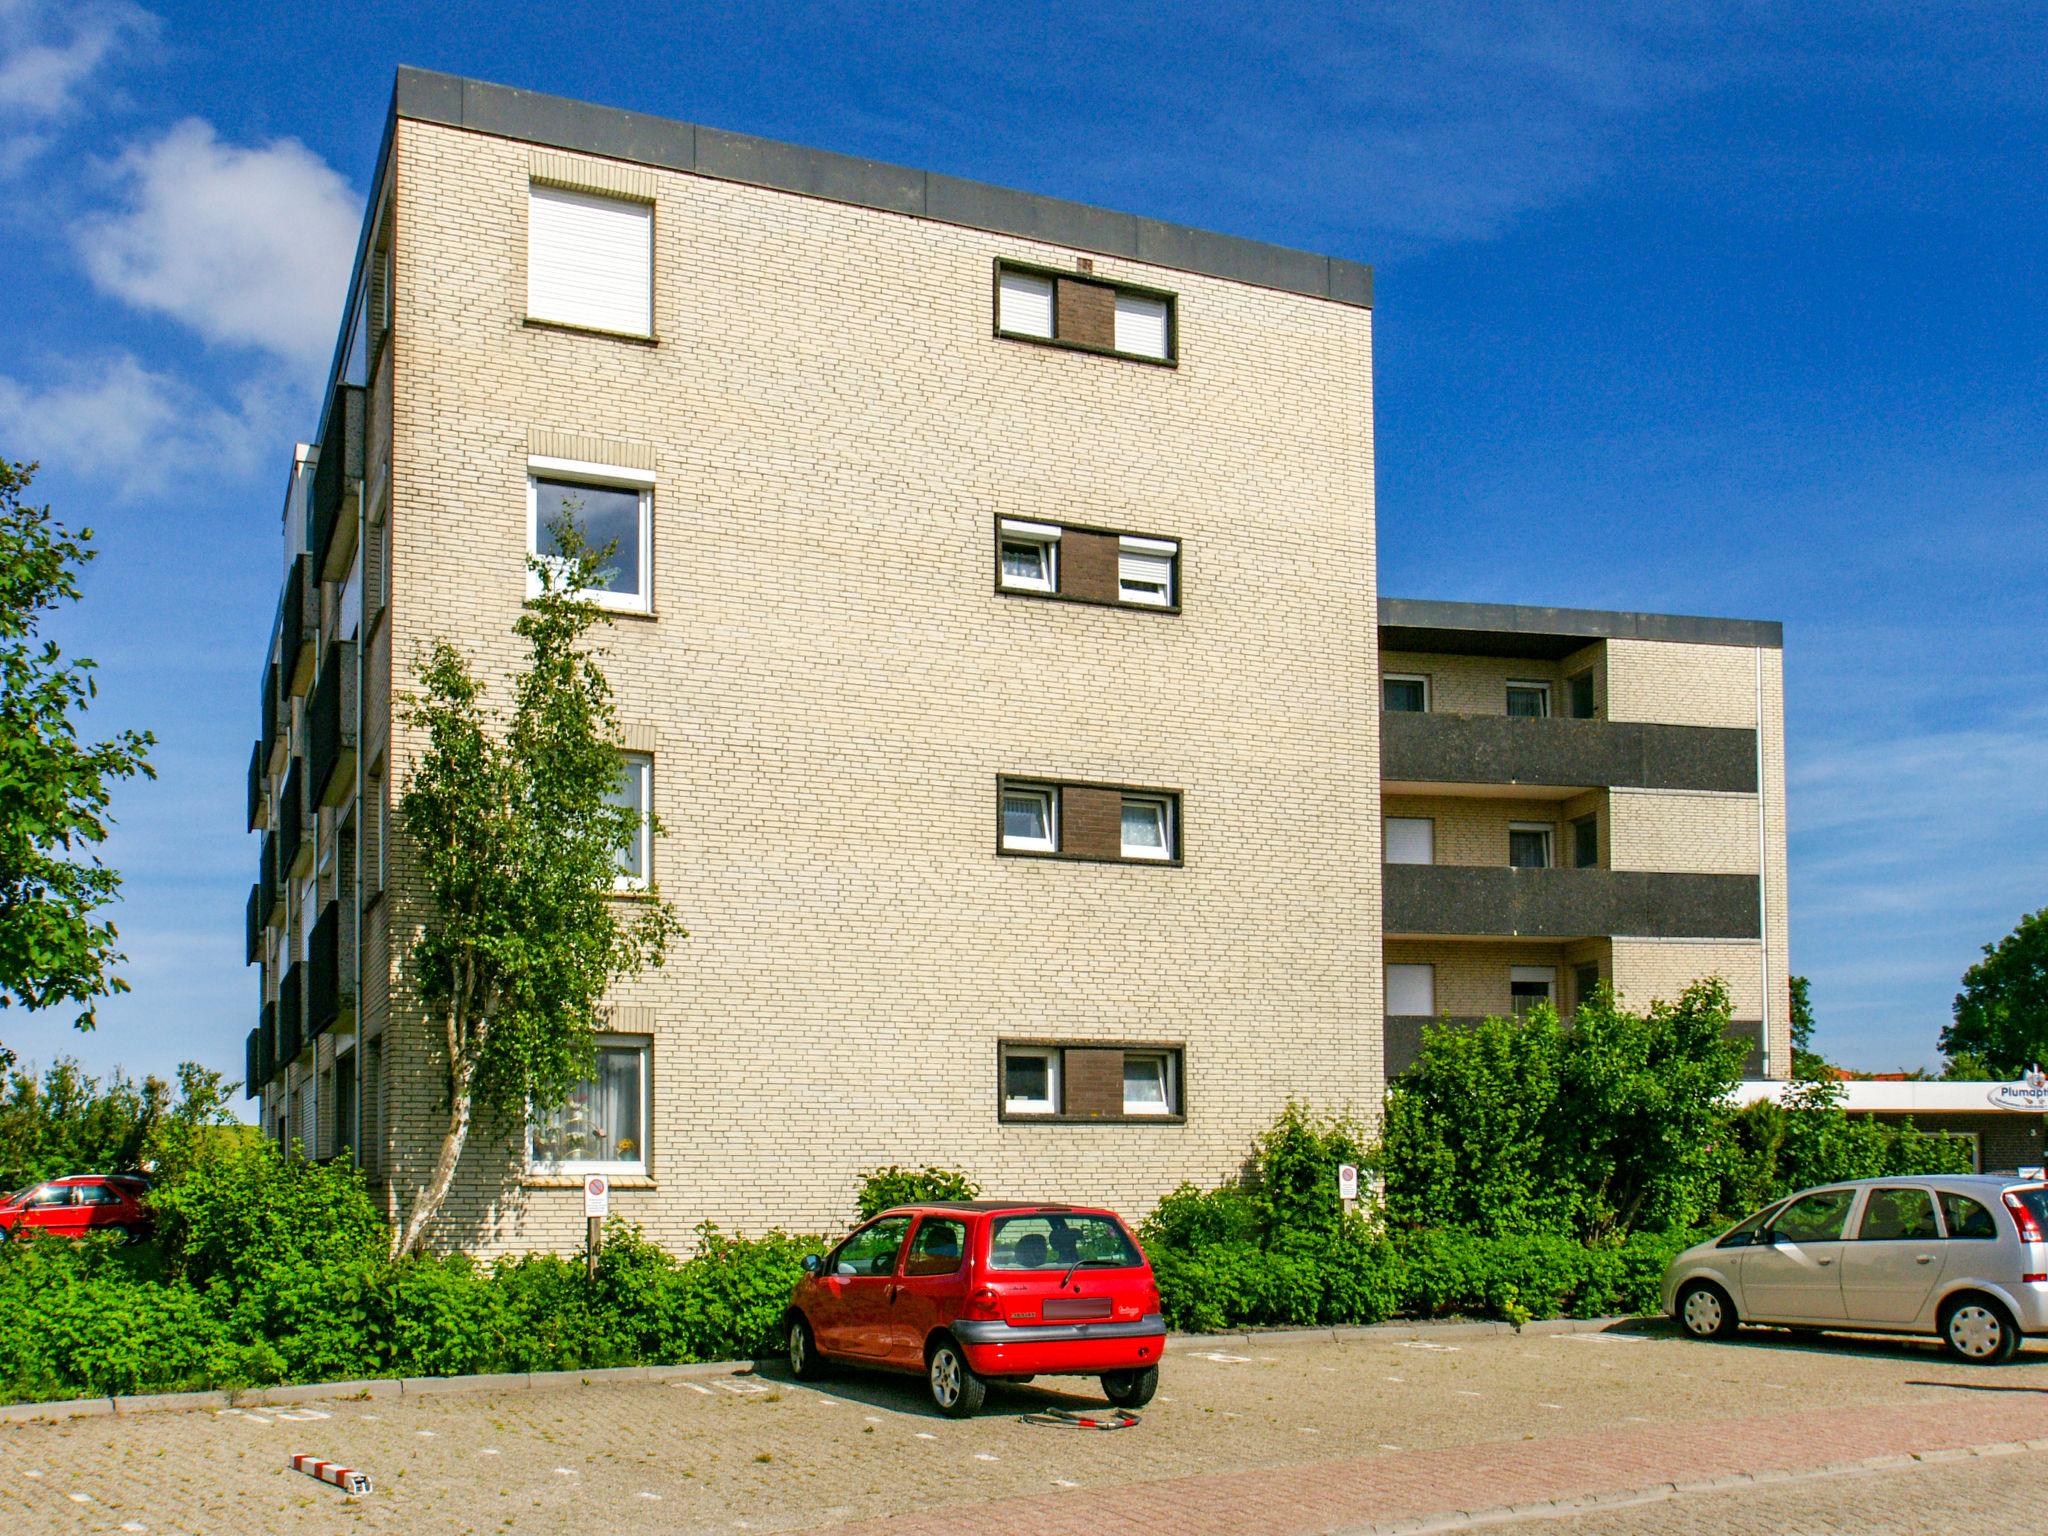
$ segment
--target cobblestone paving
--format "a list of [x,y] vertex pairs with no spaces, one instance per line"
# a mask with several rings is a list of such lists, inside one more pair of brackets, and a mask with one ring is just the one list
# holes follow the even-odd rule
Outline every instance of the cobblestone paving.
[[[2045,1454],[2025,1450],[1922,1465],[1910,1457],[2048,1440],[2048,1352],[2036,1347],[2002,1370],[1954,1366],[1925,1346],[1844,1338],[1807,1343],[1763,1334],[1726,1347],[1639,1333],[1480,1336],[1382,1330],[1341,1341],[1176,1343],[1159,1397],[1137,1429],[1102,1435],[1024,1426],[1017,1415],[1048,1404],[1101,1405],[1084,1382],[997,1391],[982,1417],[962,1424],[932,1415],[915,1381],[847,1374],[814,1391],[765,1373],[632,1382],[0,1424],[0,1532],[708,1532],[849,1529],[903,1536],[960,1531],[1109,1536],[1151,1529],[1205,1533],[1511,1528],[1578,1536],[1660,1531],[1954,1531],[2035,1529]],[[377,1491],[355,1501],[286,1467],[300,1450],[370,1472]],[[1790,1479],[1751,1488],[1664,1489],[1752,1474]],[[1627,1497],[1627,1506],[1567,1512],[1587,1499]],[[1566,1501],[1550,1519],[1526,1518],[1543,1501]]]

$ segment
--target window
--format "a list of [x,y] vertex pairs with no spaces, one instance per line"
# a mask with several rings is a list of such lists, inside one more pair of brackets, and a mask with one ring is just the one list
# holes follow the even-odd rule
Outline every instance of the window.
[[1125,1051],[1123,1061],[1123,1106],[1125,1115],[1168,1115],[1175,1112],[1176,1097],[1173,1079],[1173,1058],[1170,1053]]
[[1942,1191],[1938,1197],[1948,1237],[1952,1239],[1996,1239],[1998,1231],[1990,1210],[1970,1197]]
[[528,1166],[534,1172],[642,1174],[647,1171],[648,1069],[650,1046],[646,1041],[605,1041],[596,1050],[593,1076],[577,1084],[559,1109],[531,1119]]
[[1599,861],[1598,815],[1588,815],[1572,820],[1571,825],[1574,868],[1596,868]]
[[1842,1238],[1854,1191],[1846,1189],[1819,1191],[1799,1198],[1786,1207],[1772,1224],[1771,1229],[1779,1239],[1796,1244],[1801,1243],[1836,1241]]
[[1058,590],[1058,548],[1061,531],[1058,526],[1005,519],[1000,522],[1000,583],[1007,589],[1052,593]]
[[1525,966],[1511,966],[1510,989],[1512,1010],[1516,1016],[1523,1016],[1538,1003],[1555,1005],[1555,969],[1551,967]]
[[528,318],[636,337],[652,336],[653,207],[649,203],[537,184],[529,190]]
[[1583,1007],[1590,1001],[1600,984],[1600,970],[1597,963],[1583,963],[1574,967],[1572,972],[1574,1004],[1575,1008]]
[[122,1197],[116,1189],[105,1185],[88,1184],[76,1186],[77,1204],[92,1206],[119,1206],[122,1202]]
[[1872,1189],[1868,1195],[1858,1231],[1859,1241],[1907,1240],[1912,1241],[1930,1240],[1939,1237],[1932,1200],[1927,1190],[1904,1187]]
[[360,1154],[362,1143],[357,1123],[356,1058],[353,1050],[337,1055],[334,1073],[334,1134],[337,1154],[350,1149]]
[[990,1226],[989,1255],[991,1268],[1010,1271],[1065,1270],[1075,1267],[1134,1268],[1143,1262],[1137,1248],[1119,1222],[1110,1216],[1083,1212],[1044,1212],[995,1217]]
[[1427,865],[1434,863],[1433,844],[1434,821],[1428,818],[1386,817],[1384,863]]
[[1123,602],[1162,607],[1173,607],[1178,546],[1174,542],[1123,535],[1119,541],[1118,569],[1119,597]]
[[1176,353],[1176,301],[1172,295],[1103,281],[1082,273],[1050,272],[998,263],[996,297],[996,328],[998,335],[1161,363],[1173,363]]
[[1052,789],[1006,786],[1002,792],[1002,847],[1007,851],[1026,851],[1049,852],[1057,851],[1056,794]]
[[616,884],[623,889],[644,889],[648,887],[651,861],[651,757],[643,753],[628,752],[621,755],[620,777],[617,786],[607,797],[610,804],[632,812],[636,819],[630,843],[619,851]]
[[1550,824],[1530,823],[1511,823],[1509,831],[1509,863],[1512,868],[1543,869],[1553,866],[1552,851],[1553,828]]
[[73,1186],[50,1185],[36,1191],[26,1204],[32,1209],[45,1209],[67,1207],[74,1203]]
[[1005,1112],[1012,1114],[1055,1114],[1059,1108],[1059,1051],[1047,1048],[1013,1048],[1003,1051],[1003,1091]]
[[1510,717],[1537,718],[1549,717],[1550,711],[1550,685],[1546,682],[1511,682],[1506,685],[1506,712]]
[[310,1074],[300,1085],[294,1097],[292,1134],[297,1143],[300,1155],[309,1158],[317,1157],[317,1086]]
[[1383,711],[1405,713],[1423,713],[1429,711],[1429,683],[1426,677],[1389,674],[1382,679]]
[[1593,719],[1596,715],[1595,691],[1593,674],[1588,670],[1574,675],[1566,681],[1567,704],[1570,717],[1576,719]]
[[[562,529],[572,525],[599,566],[594,583],[584,594],[605,608],[646,612],[652,607],[650,593],[652,474],[554,460],[530,460],[529,491],[529,551],[540,560],[553,565],[563,560]],[[529,573],[529,597],[541,592],[540,572]]]
[[337,619],[334,639],[351,641],[357,637],[361,627],[363,586],[363,551],[359,545],[349,567],[337,589]]
[[1743,1220],[1721,1237],[1717,1243],[1716,1247],[1727,1248],[1759,1245],[1758,1232],[1777,1212],[1780,1206],[1773,1205]]
[[1404,963],[1386,965],[1386,1014],[1391,1017],[1411,1017],[1434,1018],[1436,1014],[1434,991],[1434,965]]
[[929,1277],[953,1274],[958,1271],[964,1259],[966,1228],[964,1222],[956,1219],[927,1216],[920,1221],[903,1266],[905,1277]]
[[1053,279],[1048,276],[1002,268],[998,281],[998,327],[1004,334],[1050,340],[1054,337]]
[[1172,858],[1172,826],[1171,803],[1163,797],[1124,795],[1121,809],[1121,849],[1123,857],[1133,859],[1165,860]]
[[885,1277],[894,1273],[897,1255],[910,1226],[911,1216],[884,1217],[851,1235],[834,1253],[830,1266],[832,1274],[842,1277]]

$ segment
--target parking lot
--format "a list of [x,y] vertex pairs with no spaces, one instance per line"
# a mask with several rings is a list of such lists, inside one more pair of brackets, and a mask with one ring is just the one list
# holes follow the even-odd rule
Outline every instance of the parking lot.
[[[1732,1345],[1697,1344],[1656,1330],[1496,1332],[1381,1328],[1348,1334],[1174,1341],[1158,1398],[1136,1428],[1109,1434],[1026,1425],[1019,1416],[1047,1405],[1102,1406],[1084,1382],[996,1391],[983,1415],[965,1423],[935,1416],[916,1381],[844,1374],[812,1389],[766,1371],[142,1414],[0,1424],[0,1528],[11,1532],[660,1531],[1076,1532],[1286,1532],[1466,1528],[1539,1519],[1544,1532],[1723,1531],[1949,1531],[2031,1524],[2048,1445],[2048,1350],[2036,1345],[2006,1369],[1961,1367],[1921,1344],[1756,1334]],[[309,1451],[370,1473],[376,1489],[356,1500],[287,1468],[292,1453]]]

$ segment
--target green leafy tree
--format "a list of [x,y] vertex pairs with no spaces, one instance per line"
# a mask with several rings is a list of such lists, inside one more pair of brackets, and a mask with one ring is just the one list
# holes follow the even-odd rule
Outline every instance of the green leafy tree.
[[1810,995],[1810,980],[1803,976],[1794,976],[1789,979],[1789,1019],[1792,1057],[1792,1078],[1799,1081],[1825,1080],[1832,1076],[1833,1069],[1825,1059],[1813,1050],[1811,1045],[1815,1022]]
[[62,604],[79,600],[78,572],[96,556],[89,527],[73,534],[54,519],[49,508],[23,502],[37,466],[0,460],[0,1008],[18,1004],[31,1010],[75,1003],[79,1029],[94,1027],[96,999],[128,989],[114,970],[123,960],[113,923],[94,917],[117,895],[121,877],[92,852],[108,836],[111,783],[139,774],[154,777],[146,756],[154,736],[126,730],[96,744],[81,740],[77,720],[96,693],[91,659],[66,660],[54,642],[38,638],[45,617]]
[[895,1206],[937,1200],[973,1200],[981,1194],[980,1186],[962,1172],[929,1165],[919,1170],[890,1165],[871,1170],[864,1175],[857,1199],[858,1221],[864,1221]]
[[2014,1078],[2031,1066],[2048,1059],[2048,908],[2024,916],[2013,931],[1995,944],[1983,946],[1983,957],[1962,976],[1962,991],[1955,997],[1952,1022],[1940,1033],[1939,1048],[1953,1061],[1970,1057],[1997,1078]]
[[118,1070],[104,1081],[87,1075],[76,1060],[60,1057],[39,1078],[18,1069],[9,1071],[0,1092],[0,1190],[10,1190],[66,1174],[145,1172],[160,1183],[172,1178],[193,1160],[198,1143],[207,1137],[239,1133],[228,1106],[236,1085],[218,1073],[189,1061],[178,1066],[176,1087],[152,1075],[139,1084]]
[[411,861],[429,902],[406,962],[413,993],[442,1031],[447,1067],[448,1123],[432,1174],[392,1241],[394,1255],[416,1251],[449,1190],[472,1125],[480,1116],[515,1135],[529,1113],[556,1109],[592,1067],[594,1031],[606,993],[618,980],[662,963],[670,942],[684,935],[673,911],[652,889],[623,900],[615,889],[619,859],[639,834],[639,813],[617,802],[621,741],[609,684],[585,636],[607,616],[579,593],[596,585],[606,552],[589,550],[572,522],[554,526],[560,555],[532,562],[542,587],[514,625],[528,652],[525,669],[512,679],[510,717],[495,712],[464,655],[444,640],[430,645],[417,668],[421,691],[404,702],[403,715],[425,743],[399,803]]

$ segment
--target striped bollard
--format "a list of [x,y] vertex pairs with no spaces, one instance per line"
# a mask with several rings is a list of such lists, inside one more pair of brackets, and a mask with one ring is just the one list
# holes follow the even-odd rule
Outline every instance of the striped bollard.
[[371,1480],[368,1475],[312,1455],[298,1454],[290,1458],[293,1469],[338,1487],[350,1494],[369,1494],[372,1490]]

